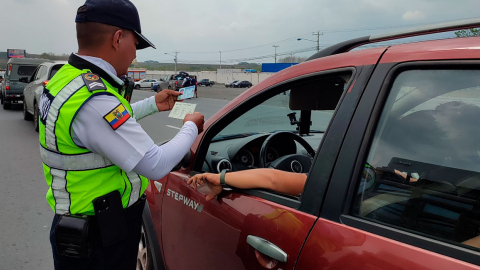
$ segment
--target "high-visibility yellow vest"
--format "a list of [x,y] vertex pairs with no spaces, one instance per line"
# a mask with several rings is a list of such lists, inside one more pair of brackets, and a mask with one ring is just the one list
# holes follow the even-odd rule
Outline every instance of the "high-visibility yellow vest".
[[[76,145],[72,138],[72,123],[81,107],[93,96],[102,94],[113,95],[125,106],[132,117],[134,116],[131,106],[121,93],[107,81],[91,73],[88,69],[80,70],[66,63],[48,83],[40,104],[43,111],[40,122],[40,149],[46,181],[50,187],[45,198],[56,214],[79,214],[94,215],[93,200],[118,189],[122,197],[123,208],[125,208],[135,203],[144,192],[148,184],[148,179],[133,172],[126,173],[119,167],[106,158],[87,149]],[[89,90],[93,87],[87,87],[85,76],[96,79],[106,86],[106,90]]]

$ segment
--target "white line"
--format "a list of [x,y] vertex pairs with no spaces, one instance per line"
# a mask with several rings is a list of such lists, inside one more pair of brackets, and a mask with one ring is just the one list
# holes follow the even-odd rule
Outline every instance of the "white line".
[[169,125],[166,125],[166,126],[171,128],[180,130],[181,128]]

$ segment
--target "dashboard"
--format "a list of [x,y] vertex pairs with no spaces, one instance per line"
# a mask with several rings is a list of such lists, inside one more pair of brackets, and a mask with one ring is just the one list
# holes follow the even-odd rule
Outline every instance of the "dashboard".
[[[217,141],[212,142],[209,147],[202,170],[206,172],[218,173],[225,169],[232,171],[238,171],[255,168],[259,168],[260,150],[265,140],[271,134],[256,134],[243,138],[239,138]],[[279,140],[274,138],[270,143],[266,153],[267,165],[281,157],[292,154],[302,154],[307,155],[307,152],[299,144],[292,140]],[[303,137],[314,149],[317,149],[323,134],[316,134],[311,136]]]

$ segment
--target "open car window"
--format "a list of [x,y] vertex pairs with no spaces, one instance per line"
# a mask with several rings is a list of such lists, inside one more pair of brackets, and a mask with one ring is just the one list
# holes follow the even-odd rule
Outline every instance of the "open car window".
[[353,209],[353,214],[375,222],[387,224],[404,230],[450,243],[470,248],[480,248],[480,161],[480,127],[477,122],[480,117],[480,70],[411,70],[400,73],[393,84],[375,132],[363,174],[359,178],[360,182]]
[[[308,173],[315,154],[334,114],[336,108],[353,74],[352,70],[345,70],[337,74],[333,73],[305,78],[271,89],[259,96],[255,96],[240,106],[241,113],[234,118],[221,121],[225,125],[221,127],[215,127],[218,131],[211,138],[203,165],[202,171],[207,172],[218,173],[224,169],[238,171],[259,168],[270,168],[297,173]],[[301,166],[292,166],[299,162]]]

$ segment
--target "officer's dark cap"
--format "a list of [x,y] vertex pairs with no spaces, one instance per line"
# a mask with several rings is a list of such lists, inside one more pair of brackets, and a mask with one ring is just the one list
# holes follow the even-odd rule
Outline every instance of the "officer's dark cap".
[[146,37],[141,34],[141,28],[139,15],[137,10],[133,3],[128,0],[86,0],[85,4],[78,8],[75,23],[94,22],[115,26],[124,29],[133,31],[138,36],[139,42],[137,46],[137,50],[143,49],[149,47],[155,47]]

